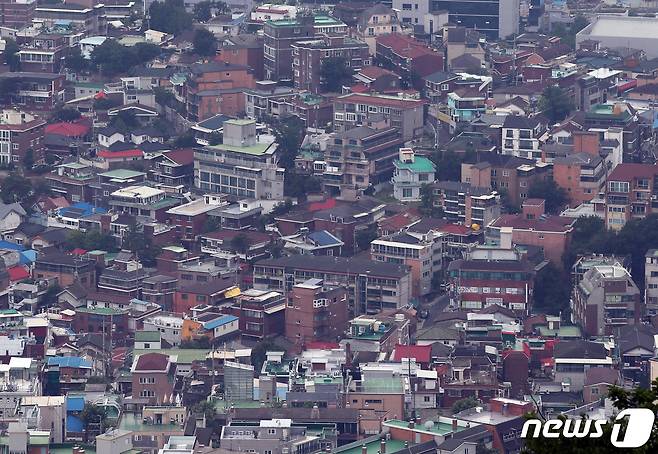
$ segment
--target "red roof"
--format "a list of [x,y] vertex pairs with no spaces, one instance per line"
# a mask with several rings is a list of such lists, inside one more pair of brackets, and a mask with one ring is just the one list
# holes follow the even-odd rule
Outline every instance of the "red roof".
[[399,56],[407,58],[416,58],[424,55],[433,54],[439,55],[437,51],[429,48],[423,43],[409,36],[400,34],[393,33],[376,37],[376,43],[391,49]]
[[335,207],[336,205],[336,201],[333,197],[322,202],[318,202],[310,203],[307,209],[310,212],[320,211],[322,210],[331,209]]
[[394,361],[400,361],[404,358],[414,358],[417,362],[424,363],[429,363],[431,360],[431,345],[420,346],[418,345],[405,345],[397,344],[395,350]]
[[388,218],[380,220],[380,227],[385,230],[390,231],[401,231],[403,228],[408,226],[420,219],[420,216],[417,210],[412,208],[407,211],[400,213],[394,215]]
[[629,182],[636,178],[650,178],[658,174],[658,166],[653,164],[629,163],[623,163],[616,166],[609,176],[607,181],[625,181]]
[[71,251],[71,254],[76,255],[84,255],[87,251],[81,248],[76,248]]
[[376,79],[385,75],[393,75],[399,78],[399,76],[391,71],[377,66],[365,66],[358,71],[358,74],[362,75],[370,79],[376,80]]
[[310,342],[305,345],[306,350],[311,350],[315,349],[322,350],[329,350],[336,349],[340,347],[338,343],[337,343],[317,341],[315,342]]
[[454,224],[447,224],[439,229],[439,231],[450,234],[467,235],[471,233],[472,229],[468,227],[462,225]]
[[169,356],[164,354],[156,353],[149,353],[141,355],[138,359],[135,367],[135,371],[165,371],[169,362]]
[[185,165],[192,164],[194,160],[194,152],[192,148],[183,148],[169,151],[164,153],[165,156],[180,165]]
[[90,126],[88,122],[84,120],[79,120],[75,122],[62,122],[58,123],[50,124],[46,126],[45,131],[47,133],[65,136],[68,137],[82,137],[88,134],[90,130]]
[[10,281],[14,282],[29,278],[30,276],[28,271],[22,266],[17,266],[6,269],[9,275]]
[[536,219],[526,219],[521,215],[511,214],[503,215],[494,222],[492,227],[511,227],[518,230],[530,230],[559,233],[564,233],[570,231],[575,222],[575,218],[571,218],[551,215]]
[[352,93],[365,93],[369,92],[370,89],[367,86],[363,84],[354,84],[350,89]]
[[138,157],[143,157],[143,151],[138,149],[129,150],[117,151],[114,152],[109,150],[102,150],[97,153],[97,156],[102,158],[109,159],[117,158]]

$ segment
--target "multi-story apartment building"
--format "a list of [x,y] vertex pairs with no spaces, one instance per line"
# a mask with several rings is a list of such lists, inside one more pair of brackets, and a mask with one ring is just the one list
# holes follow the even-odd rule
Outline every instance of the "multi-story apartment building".
[[69,49],[69,40],[64,35],[50,34],[40,34],[35,36],[22,46],[18,53],[21,64],[21,70],[26,71],[48,73],[59,73]]
[[323,62],[330,58],[343,58],[350,69],[356,71],[370,64],[368,47],[366,43],[342,36],[325,36],[318,39],[298,41],[291,45],[293,50],[293,73],[294,87],[298,89],[318,93],[323,82],[321,72]]
[[434,257],[442,250],[442,243],[439,236],[415,236],[408,233],[400,233],[388,237],[378,238],[370,243],[371,257],[372,261],[407,265],[410,269],[412,284],[412,297],[424,296],[432,291],[432,280],[435,274],[441,270],[441,262],[435,263]]
[[608,177],[605,191],[606,209],[605,217],[607,229],[620,230],[630,219],[641,219],[654,212],[658,212],[658,166],[649,164],[623,163],[616,167]]
[[476,29],[477,31],[495,39],[508,37],[519,32],[519,0],[498,0],[483,2],[479,2],[475,5],[469,1],[439,0],[432,0],[431,3],[430,11],[448,11],[449,22],[455,24],[471,29]]
[[28,150],[31,149],[35,160],[41,155],[43,148],[43,141],[46,122],[43,120],[31,114],[11,109],[6,109],[0,112],[0,164],[7,164],[21,161],[25,156]]
[[495,190],[502,190],[506,191],[512,204],[519,206],[528,196],[528,190],[534,182],[548,178],[551,166],[547,164],[517,157],[495,154],[486,154],[480,153],[480,161],[475,164],[462,164],[461,181],[477,187],[489,187]]
[[467,260],[459,259],[450,263],[448,267],[448,273],[451,291],[458,307],[465,310],[482,309],[494,304],[510,309],[521,315],[527,315],[530,311],[534,278],[534,270],[530,263],[524,260]]
[[410,36],[397,33],[379,35],[376,39],[376,56],[379,60],[387,62],[394,67],[398,73],[410,75],[415,74],[422,77],[444,68],[444,63],[443,54]]
[[580,283],[573,289],[572,308],[572,321],[581,325],[586,336],[602,336],[616,334],[616,329],[622,326],[639,323],[641,318],[644,314],[644,310],[641,300],[640,290],[633,280],[629,272],[621,266],[613,265],[603,265],[594,267],[585,273]]
[[340,286],[325,285],[321,279],[313,278],[293,286],[289,296],[285,316],[285,337],[300,350],[308,343],[318,341],[337,341],[342,337],[347,328],[349,318],[347,288]]
[[258,289],[270,288],[290,295],[295,284],[303,283],[310,278],[322,279],[325,285],[343,286],[347,288],[349,309],[357,314],[385,309],[393,309],[406,306],[411,299],[412,281],[409,268],[404,265],[389,263],[375,262],[368,260],[341,257],[297,255],[275,259],[268,259],[257,262],[254,266],[254,287]]
[[502,154],[510,155],[537,160],[542,158],[541,144],[546,140],[547,136],[545,136],[546,130],[545,126],[535,117],[531,118],[518,115],[508,115],[505,119],[502,128],[501,150]]
[[450,181],[439,181],[432,185],[435,196],[434,202],[436,206],[441,208],[449,221],[456,222],[469,226],[476,224],[484,228],[501,216],[501,198],[498,192],[489,188],[475,187],[470,184]]
[[110,193],[109,206],[117,212],[122,212],[136,216],[147,217],[159,221],[164,222],[170,217],[167,213],[168,209],[179,204],[179,200],[168,196],[165,191],[147,186],[130,186]]
[[474,119],[485,113],[486,107],[487,93],[483,92],[478,89],[468,88],[459,88],[448,94],[447,103],[447,112],[452,122],[450,125],[454,128],[458,122],[469,122]]
[[73,26],[80,31],[84,31],[87,36],[94,36],[105,35],[107,30],[107,19],[104,12],[104,4],[100,3],[93,6],[87,6],[74,3],[63,3],[59,4],[45,4],[39,5],[35,8],[34,19],[43,24],[51,27],[63,21]]
[[96,283],[96,276],[95,265],[92,260],[86,259],[71,255],[67,255],[57,252],[52,252],[45,254],[39,254],[34,266],[33,277],[40,279],[45,279],[56,278],[58,283],[62,287],[67,287],[77,282],[84,287],[89,288],[93,288]]
[[252,120],[229,120],[224,123],[223,143],[195,149],[194,174],[195,186],[205,191],[235,195],[241,197],[269,199],[281,199],[283,195],[284,169],[278,166],[277,145],[272,135],[257,135],[256,130],[256,122]]
[[432,184],[435,180],[435,176],[436,166],[431,160],[424,156],[416,156],[412,148],[400,148],[399,153],[399,158],[394,161],[395,170],[391,181],[393,184],[393,194],[396,199],[400,201],[421,201],[421,189],[423,185]]
[[324,162],[322,172],[323,185],[329,192],[339,194],[345,189],[362,191],[372,185],[387,181],[392,177],[394,167],[393,163],[404,141],[397,130],[381,122],[370,126],[362,126],[333,134],[328,143],[324,155]]
[[273,419],[269,420],[261,420],[259,425],[231,423],[223,427],[220,437],[223,449],[229,452],[268,452],[273,454],[321,452],[335,447],[336,432],[324,429],[312,435],[307,432],[306,425],[299,426],[293,425],[293,419]]
[[622,133],[618,135],[619,141],[623,143],[623,152],[626,154],[632,154],[638,151],[641,145],[640,128],[635,109],[629,104],[621,102],[616,102],[613,104],[597,104],[593,105],[585,112],[581,114],[582,122],[584,129],[595,132],[598,132],[602,139],[607,139],[611,130],[621,130]]
[[0,25],[11,28],[18,29],[31,23],[34,16],[34,12],[37,4],[37,0],[0,0]]
[[347,32],[347,24],[328,16],[322,16],[298,15],[295,19],[271,20],[266,22],[263,27],[264,43],[264,75],[267,80],[292,80],[293,74],[292,70],[293,58],[293,52],[292,45],[298,41],[316,38],[323,35],[334,36],[345,36]]
[[161,339],[165,341],[173,347],[179,346],[182,339],[183,321],[183,316],[179,314],[167,312],[158,312],[142,319],[144,331],[160,332]]
[[376,52],[376,37],[393,33],[397,33],[400,28],[398,14],[400,13],[380,3],[377,3],[361,12],[356,23],[356,32],[359,39],[366,42],[369,48],[369,53],[373,56]]
[[249,66],[231,64],[227,62],[209,62],[190,65],[190,75],[186,83],[186,103],[188,120],[195,122],[203,121],[220,113],[227,115],[236,116],[245,110],[245,103],[243,90],[256,87],[253,72]]
[[252,289],[242,291],[228,311],[239,319],[239,326],[242,336],[258,339],[280,335],[285,332],[285,317],[286,303],[284,295],[280,292]]
[[56,74],[32,72],[7,72],[0,74],[0,79],[5,83],[9,83],[14,84],[14,89],[0,95],[5,105],[19,105],[31,110],[50,110],[54,108],[56,104],[64,101],[64,84],[65,76],[62,74]]
[[646,309],[648,315],[654,315],[658,313],[658,249],[649,249],[645,256],[645,289],[644,298]]
[[288,103],[292,101],[298,94],[293,88],[289,87],[279,86],[276,81],[263,80],[257,81],[254,89],[245,90],[245,112],[248,118],[252,118],[258,120],[262,120],[269,117],[278,117],[288,112]]
[[136,398],[144,399],[151,405],[162,403],[172,395],[174,386],[174,379],[176,367],[169,355],[158,353],[148,353],[137,356],[136,357],[131,368],[132,376],[132,395]]
[[178,285],[178,281],[175,277],[159,274],[142,279],[142,300],[156,304],[160,306],[165,310],[169,311],[173,310],[175,295]]
[[359,94],[353,93],[339,97],[334,100],[334,124],[337,131],[346,131],[364,124],[372,120],[379,120],[383,117],[391,127],[398,128],[405,142],[421,136],[424,125],[424,101],[394,96]]
[[569,197],[569,203],[571,207],[576,207],[583,203],[588,202],[597,197],[599,193],[605,186],[605,174],[606,174],[604,161],[600,157],[585,153],[575,153],[564,157],[556,158],[553,164],[553,178],[556,184],[566,190]]

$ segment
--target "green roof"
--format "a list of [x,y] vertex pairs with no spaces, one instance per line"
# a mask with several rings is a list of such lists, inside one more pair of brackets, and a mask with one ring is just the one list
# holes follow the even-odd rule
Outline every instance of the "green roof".
[[160,332],[156,331],[135,331],[135,342],[157,342],[161,340],[161,336]]
[[49,435],[30,435],[29,438],[29,444],[32,445],[49,445]]
[[[331,452],[343,454],[361,454],[363,445],[365,445],[367,449],[367,454],[375,454],[379,453],[381,440],[378,438],[375,440],[367,442],[358,441],[335,449]],[[405,442],[400,440],[388,439],[390,440],[386,440],[386,452],[395,452],[404,448]]]
[[109,178],[124,179],[129,179],[145,175],[143,172],[136,171],[127,169],[117,169],[98,174],[98,175]]
[[166,197],[156,202],[149,204],[149,207],[156,210],[159,209],[172,206],[176,206],[180,204],[180,200],[172,197]]
[[183,253],[187,251],[188,250],[180,246],[173,245],[169,245],[162,248],[164,250],[168,250],[175,253]]
[[254,408],[261,408],[261,402],[256,400],[239,400],[231,401],[215,399],[213,402],[214,407],[218,412],[222,413],[232,406],[235,408],[245,408],[249,409]]
[[404,162],[399,160],[393,161],[396,168],[409,170],[413,172],[422,172],[427,173],[434,172],[436,168],[433,162],[429,159],[425,157],[421,156],[415,156],[414,161],[410,163]]
[[390,378],[371,378],[360,382],[360,388],[355,392],[376,393],[401,393],[404,391],[402,382],[399,377],[394,377]]
[[128,312],[125,310],[111,308],[101,307],[80,307],[75,309],[76,312],[82,313],[86,313],[100,315],[122,315]]
[[[433,421],[434,425],[430,428],[425,427],[423,423],[419,426],[417,425],[414,430],[421,431],[437,435],[444,435],[453,432],[452,424],[443,422],[439,422]],[[404,428],[408,428],[409,422],[400,420],[393,419],[385,422],[385,425],[389,425],[395,427]],[[466,428],[458,425],[454,431],[457,432],[461,431]]]
[[141,416],[134,413],[126,412],[122,414],[119,424],[119,429],[132,431],[135,432],[166,432],[179,431],[182,435],[183,431],[179,424],[145,424]]
[[18,315],[20,314],[17,310],[13,309],[1,309],[0,312],[0,314],[5,315]]
[[64,443],[62,444],[50,444],[48,450],[49,454],[73,454],[73,446],[78,446],[84,448],[86,454],[95,454],[96,450],[93,446],[77,443],[78,444],[70,443]]
[[154,353],[158,353],[177,356],[176,363],[183,364],[189,364],[195,361],[204,361],[210,352],[210,349],[184,349],[172,348],[170,349],[137,349],[133,351],[134,358],[141,354]]

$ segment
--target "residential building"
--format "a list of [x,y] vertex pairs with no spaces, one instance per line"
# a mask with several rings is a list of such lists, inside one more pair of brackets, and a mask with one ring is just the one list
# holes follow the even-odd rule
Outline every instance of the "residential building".
[[273,20],[268,21],[263,25],[264,45],[264,75],[267,80],[292,80],[293,50],[292,45],[298,41],[316,38],[323,35],[334,36],[345,36],[347,32],[347,25],[333,17],[320,15],[315,16],[305,15],[298,15],[295,19]]
[[93,288],[96,283],[96,273],[94,264],[91,260],[72,255],[67,255],[57,252],[50,252],[46,254],[39,254],[34,266],[33,277],[40,279],[48,279],[55,278],[61,287],[66,287],[76,282],[87,288]]
[[192,149],[179,149],[162,153],[161,159],[157,159],[153,169],[151,169],[151,175],[154,182],[173,187],[192,183],[193,179],[193,167],[194,153]]
[[286,303],[283,293],[264,290],[250,289],[241,292],[229,310],[231,314],[239,318],[239,326],[242,336],[260,339],[284,334],[285,330],[285,317]]
[[159,312],[157,313],[142,319],[143,327],[144,331],[159,332],[162,340],[166,341],[170,346],[175,347],[180,345],[183,325],[183,317],[174,313],[164,312]]
[[63,443],[66,437],[66,396],[25,396],[17,405],[16,409],[19,416],[19,422],[25,423],[28,429],[41,431],[45,431],[46,440],[46,448],[49,443]]
[[6,109],[0,112],[0,164],[6,165],[19,162],[23,160],[28,150],[32,150],[34,160],[37,162],[42,155],[44,134],[46,122],[43,120],[33,115],[13,109]]
[[575,86],[575,105],[578,110],[587,111],[592,106],[598,104],[606,104],[608,100],[608,93],[614,93],[623,73],[622,71],[605,68],[600,68],[588,72],[587,74],[579,78]]
[[393,186],[393,196],[400,201],[420,201],[422,196],[421,192],[422,186],[434,183],[435,179],[436,166],[431,160],[424,156],[416,156],[413,149],[409,148],[400,148],[399,153],[399,158],[393,162],[395,169],[392,180]]
[[279,86],[277,81],[263,80],[256,82],[256,87],[251,90],[245,90],[245,112],[247,117],[262,121],[270,116],[277,118],[287,113],[293,100],[299,95],[292,87]]
[[448,274],[452,294],[455,298],[456,305],[463,310],[484,309],[489,306],[495,304],[512,310],[519,315],[529,315],[532,302],[532,291],[534,283],[534,270],[530,263],[518,257],[516,260],[486,260],[460,259],[452,261],[448,266]]
[[258,452],[269,451],[273,454],[281,454],[287,452],[314,452],[332,448],[333,443],[325,440],[325,431],[321,431],[317,434],[309,434],[306,427],[293,425],[292,419],[273,419],[271,420],[261,420],[258,426],[241,424],[237,422],[233,422],[223,427],[220,438],[223,448],[228,452],[243,452],[251,450]]
[[106,34],[107,28],[106,17],[104,13],[104,4],[99,4],[92,6],[88,6],[72,3],[64,3],[62,4],[47,4],[39,5],[35,8],[34,19],[38,22],[50,27],[54,26],[61,21],[65,21],[80,30],[85,32],[86,36],[97,36]]
[[521,215],[503,215],[491,224],[487,230],[487,235],[499,239],[503,228],[512,228],[512,242],[517,245],[529,245],[539,247],[543,252],[546,258],[550,260],[557,266],[561,266],[563,256],[569,244],[576,219],[560,216],[545,214],[545,201],[541,199],[527,199],[523,202]]
[[442,253],[442,244],[441,235],[427,235],[417,236],[406,232],[403,232],[386,237],[382,237],[372,241],[370,247],[372,261],[407,265],[410,269],[412,284],[412,296],[416,298],[426,295],[434,290],[432,283],[435,278],[435,274],[442,270],[442,262],[440,258]]
[[169,217],[167,212],[171,207],[179,205],[180,201],[170,196],[163,190],[141,185],[129,186],[110,193],[109,206],[117,212],[148,218],[155,221],[165,222]]
[[371,119],[379,120],[383,117],[390,127],[398,128],[405,141],[420,137],[423,131],[424,119],[424,102],[420,100],[393,96],[361,94],[354,93],[334,98],[334,124],[337,131],[346,131],[364,124]]
[[553,167],[553,179],[558,186],[566,190],[569,197],[569,203],[570,207],[574,208],[593,199],[598,197],[600,192],[604,189],[606,172],[604,160],[599,157],[586,153],[575,153],[564,157],[554,159]]
[[436,206],[441,208],[448,221],[460,223],[466,226],[473,226],[486,227],[501,216],[501,198],[498,192],[489,188],[475,187],[470,184],[450,181],[439,181],[432,184],[432,189],[435,196],[434,202]]
[[0,74],[0,80],[16,84],[16,88],[0,95],[5,105],[17,105],[27,109],[43,111],[49,111],[54,108],[57,104],[64,101],[64,75],[60,74],[52,74],[33,72],[6,72]]
[[281,199],[283,195],[284,169],[278,166],[277,145],[273,136],[257,134],[255,120],[227,120],[224,124],[223,142],[218,145],[195,149],[194,172],[195,186],[205,191],[235,195],[242,197],[265,199]]
[[189,314],[191,309],[198,305],[202,305],[218,307],[224,305],[228,306],[232,302],[232,298],[239,293],[239,289],[234,283],[233,279],[220,279],[202,283],[182,282],[176,291],[173,312]]
[[196,63],[190,66],[190,74],[186,82],[186,97],[187,119],[194,122],[202,121],[220,113],[232,116],[236,116],[245,110],[243,90],[255,88],[255,80],[251,68],[244,65],[237,65],[226,62],[210,62],[206,63]]
[[626,269],[618,265],[600,266],[595,266],[584,274],[580,283],[574,288],[572,302],[572,322],[580,324],[586,336],[601,336],[614,334],[619,327],[639,323],[644,314],[644,309],[639,289]]
[[305,345],[318,341],[337,341],[342,337],[348,326],[348,312],[347,291],[346,287],[326,285],[321,279],[312,278],[293,286],[289,296],[285,313],[285,336],[293,344],[294,348],[301,351]]
[[[252,69],[254,76],[257,81],[263,80],[264,76],[263,69],[263,40],[262,36],[244,33],[234,36],[225,36],[219,43],[219,60],[235,65],[247,66]],[[286,7],[286,5],[278,5],[275,7]]]
[[437,0],[432,0],[431,7],[431,11],[448,11],[449,22],[466,28],[475,29],[480,33],[484,34],[493,39],[506,38],[511,35],[519,33],[520,10],[518,0],[501,0],[489,2],[485,5],[479,5],[476,9],[469,1]]
[[617,101],[613,103],[599,104],[591,106],[588,111],[575,114],[584,129],[594,132],[598,132],[601,139],[615,139],[623,145],[623,152],[627,155],[631,155],[635,154],[639,151],[641,143],[640,128],[637,119],[637,113],[634,107],[627,103]]
[[638,386],[643,387],[650,386],[651,381],[649,372],[651,367],[650,363],[656,354],[657,346],[655,338],[656,330],[652,325],[638,324],[629,325],[623,326],[616,330],[615,337],[617,344],[617,350],[619,361],[619,367],[622,377],[625,381],[632,382],[634,386]]
[[2,0],[0,3],[1,13],[0,18],[0,25],[11,28],[18,29],[31,23],[34,16],[34,12],[37,4],[37,0]]
[[324,155],[324,160],[321,164],[323,185],[328,192],[336,195],[355,190],[361,192],[373,185],[388,181],[392,176],[394,167],[393,163],[404,141],[397,129],[380,124],[371,126],[360,126],[342,132],[334,133],[328,142]]
[[175,367],[170,356],[162,353],[146,353],[136,356],[131,368],[132,378],[132,396],[146,402],[151,405],[163,403],[173,394]]
[[157,304],[167,311],[171,311],[173,309],[175,293],[178,286],[178,280],[174,277],[158,274],[142,279],[142,299],[148,302]]
[[658,250],[654,249],[648,249],[645,255],[644,276],[645,287],[644,296],[644,300],[646,307],[647,314],[652,316],[658,314]]
[[73,330],[77,333],[103,333],[107,340],[108,344],[116,343],[121,344],[125,343],[125,339],[129,332],[128,325],[128,319],[129,317],[127,309],[117,309],[109,307],[101,307],[92,306],[88,307],[80,307],[75,310],[75,315],[72,325]]
[[485,113],[486,109],[485,103],[487,99],[487,94],[477,89],[463,88],[459,88],[448,94],[447,105],[447,111],[452,122],[451,126],[456,127],[456,124],[462,122],[469,122]]
[[553,353],[554,363],[554,380],[559,383],[567,383],[570,391],[575,392],[582,391],[588,370],[596,368],[613,368],[613,361],[609,353],[604,344],[586,340],[579,339],[575,340],[563,340],[555,344]]
[[375,55],[376,51],[376,37],[398,32],[400,28],[399,19],[397,11],[381,3],[377,3],[364,10],[359,14],[356,26],[356,32],[359,39],[367,43],[370,55]]
[[142,281],[150,275],[143,267],[142,263],[130,252],[121,250],[114,259],[111,266],[104,269],[100,275],[98,281],[98,289],[107,293],[123,295],[132,298],[137,298],[141,295]]
[[59,73],[62,68],[63,62],[69,50],[69,41],[67,36],[55,34],[39,34],[30,38],[21,48],[18,52],[18,56],[21,63],[21,70],[29,72],[42,73]]
[[385,34],[376,37],[376,57],[380,60],[386,61],[390,65],[400,74],[405,74],[410,77],[413,74],[423,77],[444,68],[444,58],[442,53],[435,49],[431,48],[410,36],[397,33]]
[[258,289],[271,289],[284,292],[288,297],[291,293],[294,285],[305,282],[310,277],[322,279],[324,284],[347,287],[349,308],[357,314],[385,309],[396,309],[407,305],[411,298],[412,283],[409,268],[399,264],[375,262],[361,259],[349,259],[340,257],[303,255],[262,260],[254,264],[254,287]]
[[654,202],[658,195],[658,166],[649,164],[621,163],[608,175],[605,193],[606,203],[606,227],[619,232],[630,219],[642,219],[648,215],[655,212]]
[[321,70],[324,62],[329,58],[343,58],[350,69],[358,72],[362,67],[370,64],[368,49],[368,45],[360,41],[342,36],[325,36],[319,39],[298,41],[292,44],[293,62],[292,62],[294,86],[296,89],[309,91],[313,93],[321,92],[322,84],[326,82],[322,79]]
[[167,211],[171,225],[175,226],[178,237],[182,242],[193,243],[204,230],[209,212],[217,208],[228,205],[225,195],[213,195],[207,194],[202,197],[169,209]]
[[518,115],[507,115],[502,127],[502,146],[501,153],[536,160],[542,159],[541,145],[547,138],[545,126],[535,117],[532,118]]

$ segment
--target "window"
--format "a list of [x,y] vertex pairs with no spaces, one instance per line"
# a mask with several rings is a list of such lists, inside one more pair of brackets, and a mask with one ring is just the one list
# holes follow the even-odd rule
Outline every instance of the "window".
[[412,4],[408,4],[404,3],[402,5],[402,9],[406,11],[411,11],[412,9]]
[[441,86],[441,90],[444,91],[446,91],[450,89],[450,88],[449,84],[442,84]]
[[277,434],[276,433],[276,429],[272,428],[268,429],[268,434],[273,435]]
[[629,184],[628,182],[620,181],[610,181],[609,184],[609,191],[612,192],[628,193],[629,191]]
[[402,193],[403,198],[411,198],[413,194],[412,188],[403,188],[403,195]]

